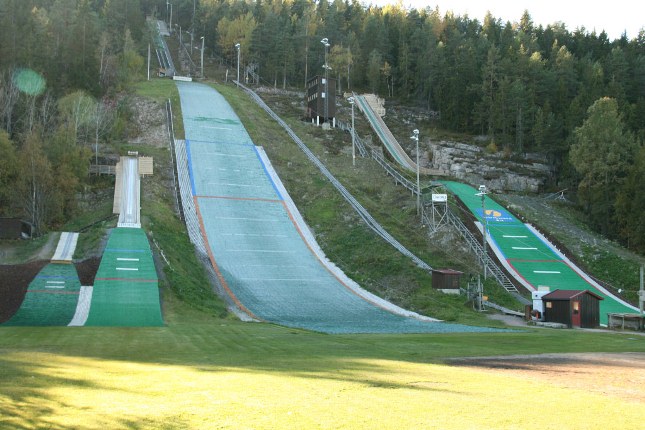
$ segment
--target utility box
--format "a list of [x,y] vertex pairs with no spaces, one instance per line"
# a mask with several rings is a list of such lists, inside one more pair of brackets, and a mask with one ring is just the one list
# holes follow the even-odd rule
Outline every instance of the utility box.
[[463,273],[455,270],[449,269],[432,269],[432,287],[441,291],[445,293],[452,294],[460,294],[459,284],[460,286],[460,278]]
[[544,303],[542,299],[544,296],[550,293],[550,288],[543,286],[538,286],[538,290],[531,293],[532,299],[532,316],[534,320],[544,321]]
[[[305,116],[314,122],[318,125],[325,122],[331,122],[335,118],[336,108],[335,94],[336,92],[336,83],[335,79],[329,79],[326,83],[325,76],[315,76],[307,82],[306,101],[305,99],[306,111]],[[327,115],[325,115],[325,108],[327,105]]]

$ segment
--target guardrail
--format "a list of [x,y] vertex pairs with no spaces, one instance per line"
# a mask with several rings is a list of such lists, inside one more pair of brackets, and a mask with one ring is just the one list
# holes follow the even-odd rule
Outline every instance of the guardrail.
[[102,175],[100,174],[116,175],[116,166],[112,165],[98,165],[94,164],[89,166],[89,173],[92,174],[97,174]]
[[176,157],[175,146],[174,129],[172,109],[171,101],[172,100],[168,99],[166,104],[167,118],[167,129],[168,133],[172,167],[173,177],[173,187],[176,206],[179,216],[182,221],[184,220],[183,211],[183,206],[178,196],[178,191],[177,180],[178,170],[176,175],[177,164],[175,161]]

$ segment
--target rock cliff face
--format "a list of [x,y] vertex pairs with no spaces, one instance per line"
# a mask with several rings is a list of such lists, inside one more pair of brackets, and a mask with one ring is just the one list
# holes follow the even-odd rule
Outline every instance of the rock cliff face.
[[538,192],[551,173],[550,168],[545,164],[531,160],[528,155],[523,162],[509,160],[501,153],[490,154],[478,146],[454,142],[441,141],[428,144],[428,157],[427,166],[436,169],[447,171],[449,175],[468,183],[475,184],[484,184],[490,189],[497,191]]

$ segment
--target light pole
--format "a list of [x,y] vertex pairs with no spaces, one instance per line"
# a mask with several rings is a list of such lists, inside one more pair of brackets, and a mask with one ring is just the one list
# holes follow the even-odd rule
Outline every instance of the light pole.
[[169,25],[170,29],[169,32],[172,33],[172,19],[173,9],[173,5],[174,4],[170,3],[170,16]]
[[205,39],[203,35],[201,38],[202,43],[201,50],[201,74],[202,80],[204,77],[204,70],[203,66],[204,60],[204,45]]
[[240,43],[236,43],[235,46],[235,47],[237,50],[237,79],[236,84],[237,82],[237,86],[239,89],[240,70],[240,55],[241,47]]
[[354,97],[349,97],[348,100],[351,105],[352,119],[352,131],[351,129],[352,137],[352,163],[354,167],[355,165],[355,161],[356,157],[355,154],[355,132],[354,113],[354,109],[355,101]]
[[328,102],[329,98],[328,89],[328,73],[329,67],[327,63],[327,59],[328,49],[330,45],[327,38],[323,38],[321,41],[325,48],[324,66],[323,67],[325,70],[325,100],[324,113],[325,117],[324,121],[327,122],[329,115]]
[[415,129],[411,138],[416,141],[416,176],[417,198],[417,215],[421,214],[420,213],[420,196],[421,192],[420,188],[419,156],[419,130]]
[[484,278],[486,281],[487,275],[487,267],[486,263],[487,253],[487,220],[485,208],[485,197],[487,193],[486,186],[481,184],[479,187],[479,191],[476,195],[481,197],[482,209],[483,233],[483,252],[482,261],[484,273]]
[[193,13],[191,27],[191,56],[192,58],[192,53],[194,37],[194,33],[195,23],[194,25],[195,18],[196,4],[196,0],[194,0],[193,5]]

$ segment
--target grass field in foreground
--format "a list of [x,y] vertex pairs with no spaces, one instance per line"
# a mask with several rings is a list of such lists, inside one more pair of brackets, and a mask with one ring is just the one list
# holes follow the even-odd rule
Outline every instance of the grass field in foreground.
[[527,428],[536,425],[536,418],[547,412],[558,419],[539,423],[541,428],[639,428],[642,423],[642,404],[604,395],[513,377],[504,378],[479,370],[452,367],[441,363],[445,357],[552,352],[605,351],[645,351],[645,338],[635,335],[590,333],[568,330],[543,330],[513,333],[433,335],[371,335],[331,336],[263,324],[239,322],[208,317],[191,309],[176,309],[167,328],[0,328],[0,428],[101,429],[133,428],[140,429],[174,429],[243,428],[266,429],[367,428],[400,429]]

